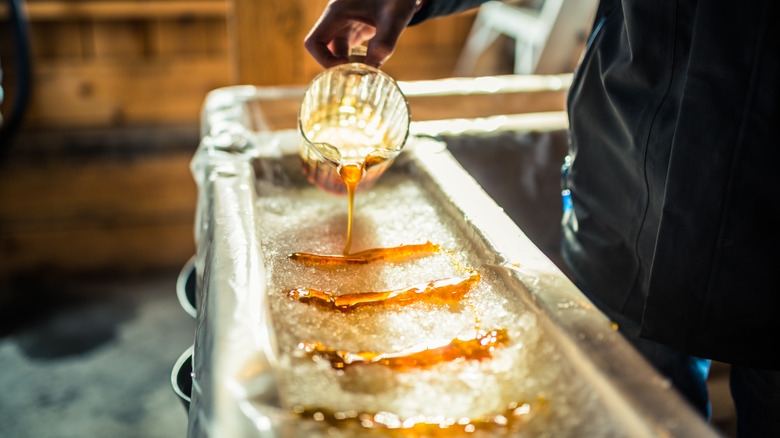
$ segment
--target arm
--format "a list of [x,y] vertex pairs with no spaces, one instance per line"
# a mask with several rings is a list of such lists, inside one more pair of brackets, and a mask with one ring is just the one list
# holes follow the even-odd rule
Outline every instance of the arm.
[[384,63],[390,56],[394,50],[401,33],[408,25],[418,23],[432,17],[446,15],[475,7],[486,0],[330,0],[319,19],[305,39],[304,46],[315,59],[325,68],[348,62],[349,48],[368,40],[368,45],[365,63],[377,67]]

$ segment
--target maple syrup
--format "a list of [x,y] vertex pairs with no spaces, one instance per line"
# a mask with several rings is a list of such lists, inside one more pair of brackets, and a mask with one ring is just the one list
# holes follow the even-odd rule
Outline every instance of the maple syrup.
[[[362,148],[355,146],[351,146],[332,153],[343,158],[322,159],[318,160],[312,159],[307,160],[302,158],[302,167],[304,173],[312,183],[329,192],[340,195],[346,194],[348,198],[348,216],[347,239],[343,254],[348,255],[352,240],[354,201],[358,188],[366,188],[368,180],[372,185],[375,180],[392,162],[395,158],[380,150],[375,150],[376,146],[367,148],[375,151],[361,158]],[[346,157],[341,156],[342,153],[349,153]],[[328,145],[320,145],[320,147],[327,148]]]
[[[372,186],[398,155],[408,136],[410,117],[408,103],[395,82],[384,74],[363,64],[356,63],[327,70],[317,77],[306,92],[299,111],[299,131],[302,137],[299,153],[304,173],[316,187],[335,194],[348,196],[348,219],[345,245],[341,255],[322,255],[298,252],[288,255],[291,260],[320,268],[362,265],[382,260],[400,261],[416,255],[438,252],[440,247],[429,242],[386,248],[377,248],[351,253],[356,193]],[[318,342],[301,342],[297,347],[310,357],[328,360],[333,369],[342,370],[355,365],[386,367],[399,372],[429,368],[441,363],[458,360],[483,360],[491,358],[495,349],[506,345],[509,341],[507,329],[483,330],[480,316],[472,300],[471,290],[481,280],[478,271],[467,271],[452,257],[458,272],[469,272],[462,276],[437,280],[388,291],[351,293],[338,295],[330,291],[302,288],[285,291],[288,296],[320,310],[347,313],[366,307],[388,308],[418,302],[449,305],[464,303],[475,313],[474,336],[437,343],[422,343],[397,352],[353,352],[337,350]],[[424,434],[437,436],[519,424],[529,417],[529,404],[516,404],[500,414],[483,418],[440,421],[415,416],[410,423],[388,412],[357,414],[294,408],[297,414],[320,421],[327,421],[341,427],[346,420],[368,429],[392,429],[392,433]]]
[[489,332],[479,332],[472,338],[456,338],[444,345],[424,344],[416,345],[401,351],[388,353],[366,351],[360,352],[352,352],[340,350],[325,346],[319,342],[301,342],[298,347],[311,357],[320,357],[328,360],[334,369],[340,370],[357,365],[381,365],[397,371],[408,371],[428,368],[440,363],[452,361],[456,359],[477,360],[482,360],[490,358],[495,348],[506,345],[509,340],[507,329],[497,329]]
[[413,436],[442,437],[461,436],[465,433],[484,432],[501,432],[503,437],[506,433],[517,433],[533,419],[549,411],[549,401],[540,396],[536,400],[529,402],[510,402],[501,413],[477,418],[447,418],[437,417],[433,418],[417,417],[402,419],[393,414],[386,412],[375,413],[351,411],[342,412],[321,408],[316,408],[297,406],[293,408],[294,413],[303,418],[325,423],[332,427],[343,429],[355,427],[365,429],[381,431],[382,435],[397,436]]
[[312,184],[329,193],[341,196],[348,194],[346,185],[340,172],[345,165],[356,165],[362,167],[363,171],[359,186],[355,189],[357,193],[373,186],[377,180],[393,162],[395,158],[394,153],[381,149],[372,149],[381,146],[376,146],[368,149],[374,151],[364,157],[357,154],[366,152],[360,150],[350,155],[349,150],[357,150],[357,147],[343,147],[338,149],[332,146],[324,144],[317,145],[329,152],[318,155],[314,152],[309,153],[301,152],[300,162],[303,173]]
[[448,278],[394,290],[378,292],[356,292],[336,296],[331,292],[305,288],[294,289],[285,292],[291,297],[304,303],[308,303],[325,310],[338,311],[344,313],[350,312],[362,307],[402,305],[418,302],[425,302],[437,304],[457,304],[471,289],[480,279],[480,274],[475,271],[466,277],[460,277]]
[[440,251],[440,246],[427,241],[426,242],[417,244],[408,244],[395,247],[381,248],[374,248],[346,255],[321,255],[317,254],[296,252],[289,255],[289,258],[294,261],[320,266],[334,266],[361,265],[383,260],[400,260],[411,256],[430,253],[434,253]]
[[347,187],[348,199],[348,218],[347,239],[345,248],[343,253],[348,256],[351,245],[352,239],[353,220],[354,198],[356,189],[362,178],[365,171],[364,167],[365,163],[350,163],[342,165],[339,170],[339,174]]

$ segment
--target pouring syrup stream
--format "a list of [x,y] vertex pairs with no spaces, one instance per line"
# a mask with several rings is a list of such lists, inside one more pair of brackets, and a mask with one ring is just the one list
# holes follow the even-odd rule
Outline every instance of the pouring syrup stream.
[[339,174],[347,187],[348,193],[348,205],[349,203],[348,216],[347,241],[343,252],[344,256],[348,255],[351,247],[353,223],[354,202],[355,192],[357,187],[365,172],[366,162],[362,163],[347,163],[341,166],[339,170]]

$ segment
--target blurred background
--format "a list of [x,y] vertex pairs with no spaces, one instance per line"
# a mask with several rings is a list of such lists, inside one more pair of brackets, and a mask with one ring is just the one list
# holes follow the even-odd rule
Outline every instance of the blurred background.
[[[324,0],[0,0],[1,129],[0,134],[0,370],[0,436],[184,436],[187,416],[170,388],[171,365],[192,342],[195,322],[180,308],[175,291],[179,271],[195,251],[193,229],[197,192],[188,166],[199,141],[200,108],[209,90],[239,84],[263,86],[305,85],[323,69],[303,50],[302,41],[326,4]],[[433,20],[405,30],[393,57],[382,69],[399,81],[520,73],[572,73],[586,42],[595,3],[575,0],[515,0],[502,5],[511,9],[484,8]],[[518,35],[519,22],[509,20],[516,11],[541,23],[535,34]],[[553,109],[565,109],[561,93]]]
[[[196,189],[187,166],[199,140],[199,110],[208,91],[240,83],[264,86],[306,84],[322,69],[303,49],[302,40],[324,7],[325,0],[162,0],[150,1],[68,0],[2,0],[0,52],[5,96],[1,109],[7,123],[19,123],[3,138],[0,183],[0,248],[3,260],[0,276],[39,271],[91,272],[96,270],[131,271],[180,266],[194,251],[192,228]],[[405,30],[396,52],[383,70],[400,81],[451,77],[477,12],[473,11],[436,20]],[[503,36],[473,64],[472,75],[512,73],[512,41]],[[14,31],[9,3],[17,3],[26,22],[18,33]],[[573,71],[575,59],[562,71]]]

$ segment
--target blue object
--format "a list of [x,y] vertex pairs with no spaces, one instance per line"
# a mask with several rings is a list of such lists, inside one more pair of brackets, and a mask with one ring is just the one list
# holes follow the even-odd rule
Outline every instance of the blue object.
[[568,154],[564,159],[564,163],[561,169],[562,180],[561,185],[561,191],[563,207],[564,214],[573,208],[571,197],[571,192],[568,185],[568,174],[572,159]]

